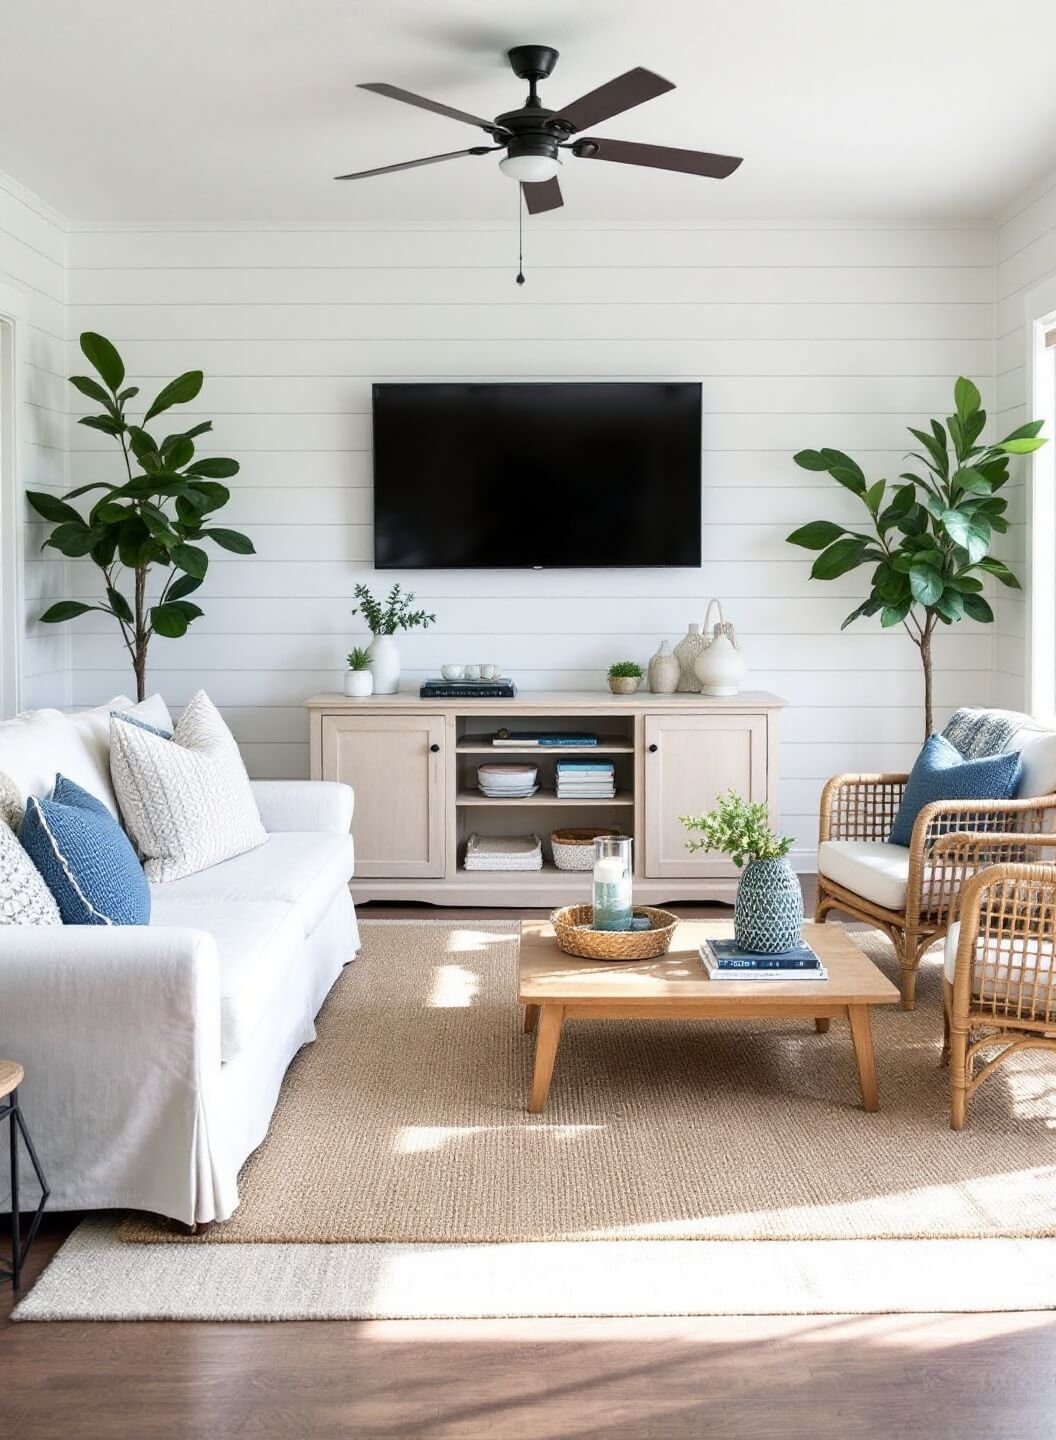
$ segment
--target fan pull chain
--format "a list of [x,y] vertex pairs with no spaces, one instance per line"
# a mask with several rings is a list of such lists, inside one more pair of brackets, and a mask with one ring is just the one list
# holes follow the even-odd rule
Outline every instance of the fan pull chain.
[[519,183],[517,189],[518,219],[518,249],[519,267],[516,279],[517,285],[524,285],[525,281],[523,270],[523,216],[524,206],[522,189]]

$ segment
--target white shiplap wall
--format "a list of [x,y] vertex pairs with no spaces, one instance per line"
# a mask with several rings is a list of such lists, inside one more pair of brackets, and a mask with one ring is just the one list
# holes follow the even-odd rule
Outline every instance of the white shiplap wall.
[[[907,422],[947,409],[957,373],[977,376],[989,404],[993,370],[993,232],[985,228],[770,227],[689,229],[591,228],[564,222],[529,233],[526,286],[515,287],[516,235],[502,229],[118,229],[85,231],[71,236],[70,334],[97,327],[120,344],[132,376],[149,390],[183,368],[204,367],[208,382],[191,418],[215,418],[214,448],[243,462],[225,518],[254,535],[257,559],[217,558],[201,595],[206,615],[181,642],[154,641],[151,681],[177,706],[203,685],[225,709],[256,775],[300,776],[308,769],[303,696],[338,685],[348,643],[361,637],[348,615],[353,584],[371,576],[370,384],[374,379],[489,378],[701,378],[704,396],[704,563],[701,571],[383,574],[409,584],[439,617],[437,629],[400,640],[409,685],[447,659],[496,661],[526,689],[602,687],[605,664],[625,655],[647,659],[662,636],[677,640],[712,595],[722,596],[752,668],[751,685],[785,695],[783,821],[805,853],[814,842],[819,785],[833,770],[907,766],[919,745],[922,723],[917,655],[905,637],[866,623],[840,635],[839,623],[858,598],[853,576],[826,587],[808,581],[809,556],[784,544],[789,529],[819,515],[854,517],[854,500],[830,481],[797,470],[789,457],[801,446],[832,444],[856,453],[874,476],[899,472]],[[939,709],[990,698],[991,637],[967,624],[937,645]],[[128,684],[123,654],[101,617],[85,617],[74,638],[74,702],[96,703]],[[77,483],[113,473],[104,437],[73,427],[71,471]],[[88,577],[75,565],[75,587],[87,593]]]
[[[1056,275],[1056,173],[1008,208],[996,229],[996,345],[997,429],[1002,435],[1026,421],[1031,398],[1027,359],[1029,325],[1023,301],[1036,286]],[[1003,590],[998,597],[995,661],[995,700],[1011,708],[1021,708],[1025,701],[1026,645],[1026,593]],[[1003,554],[1025,583],[1027,574],[1028,528],[1024,462],[1015,462],[1009,488],[1011,524]]]
[[[17,437],[16,479],[21,489],[60,491],[65,487],[66,411],[65,228],[58,216],[8,178],[0,175],[0,286],[9,298],[17,329],[17,363],[14,378]],[[40,626],[35,617],[64,591],[64,563],[61,557],[41,558],[40,537],[32,526],[23,530],[22,559],[26,611],[20,641],[21,707],[66,704],[69,696],[69,639],[63,631]]]

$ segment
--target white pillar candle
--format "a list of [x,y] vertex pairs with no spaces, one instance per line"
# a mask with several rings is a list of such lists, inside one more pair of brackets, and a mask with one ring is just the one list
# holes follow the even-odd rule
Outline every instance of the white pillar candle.
[[593,870],[593,878],[595,883],[612,885],[620,883],[624,877],[624,867],[622,862],[617,856],[610,856],[599,859],[595,864]]

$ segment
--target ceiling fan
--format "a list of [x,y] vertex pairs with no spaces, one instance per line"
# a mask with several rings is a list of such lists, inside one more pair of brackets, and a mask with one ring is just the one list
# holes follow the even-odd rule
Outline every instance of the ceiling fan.
[[637,165],[721,179],[731,174],[742,163],[740,158],[697,151],[593,137],[574,138],[584,130],[675,88],[669,81],[644,68],[636,67],[556,111],[544,107],[537,93],[538,82],[552,74],[559,51],[549,46],[521,45],[507,52],[515,76],[530,83],[529,93],[522,107],[488,120],[385,83],[366,83],[357,87],[478,127],[496,142],[336,177],[343,181],[391,173],[472,155],[506,152],[499,162],[499,170],[521,184],[526,209],[532,214],[558,209],[564,204],[558,180],[564,150],[579,158]]

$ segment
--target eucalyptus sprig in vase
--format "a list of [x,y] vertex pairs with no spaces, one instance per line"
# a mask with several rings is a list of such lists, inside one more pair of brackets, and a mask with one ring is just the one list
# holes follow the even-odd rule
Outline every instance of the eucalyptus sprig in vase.
[[357,584],[353,591],[358,604],[352,610],[352,615],[361,614],[371,632],[372,641],[369,647],[375,694],[392,694],[398,692],[400,675],[400,660],[394,637],[397,630],[425,629],[436,622],[436,615],[422,610],[412,610],[411,606],[416,597],[414,592],[403,592],[398,582],[392,588],[384,601],[379,601],[365,584]]
[[791,837],[776,836],[770,829],[766,804],[749,802],[731,788],[725,797],[717,797],[715,809],[698,816],[682,816],[681,822],[687,830],[698,832],[700,837],[685,842],[690,852],[705,851],[727,854],[738,868],[744,867],[738,883],[735,902],[734,937],[740,950],[762,954],[775,954],[790,950],[802,943],[803,901],[799,882],[786,858],[794,843]]

